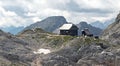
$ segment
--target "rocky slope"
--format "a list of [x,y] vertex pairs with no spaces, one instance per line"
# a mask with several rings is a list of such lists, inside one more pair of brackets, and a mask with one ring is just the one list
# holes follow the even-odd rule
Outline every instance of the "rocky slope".
[[[17,38],[13,35],[6,33],[0,30],[0,66],[19,66],[17,65],[22,66],[28,66],[31,62],[32,58],[31,60],[32,56],[33,53],[31,51],[31,50],[27,45],[29,44]],[[29,54],[29,58],[28,56]]]
[[41,29],[38,28],[36,29],[22,31],[19,35],[15,36],[5,33],[2,31],[0,31],[0,64],[4,66],[25,66],[92,66],[92,65],[96,66],[100,65],[105,66],[115,66],[115,64],[119,64],[120,62],[120,50],[120,46],[116,45],[112,45],[107,42],[100,39],[95,39],[91,37],[78,37],[59,35],[49,33]]
[[25,28],[24,30],[36,28],[41,28],[46,31],[48,32],[52,32],[64,24],[67,23],[66,19],[62,16],[52,16],[50,17],[49,17],[43,20],[33,24]]
[[95,35],[99,36],[101,34],[102,30],[102,29],[94,27],[89,24],[86,23],[88,22],[79,22],[81,23],[77,24],[77,27],[80,29],[78,31],[80,36],[81,32],[81,30],[85,29],[83,28],[88,28],[93,35]]
[[111,43],[116,44],[120,44],[120,14],[118,14],[116,18],[115,22],[108,26],[109,27],[104,30],[102,38],[109,41]]
[[[36,51],[35,55],[38,54],[39,54],[36,58],[32,63],[33,64],[32,66],[36,65],[37,66],[69,66],[96,66],[100,65],[105,66],[116,66],[114,65],[119,64],[120,54],[119,55],[120,49],[119,51],[120,46],[116,45],[112,45],[107,42],[100,39],[96,39],[88,37],[85,38],[81,36],[82,37],[75,37],[69,36],[57,35],[45,32],[43,30],[39,29],[34,29],[36,30],[29,30],[22,32],[24,33],[19,34],[18,38],[25,41],[30,45],[28,45],[31,49],[32,47],[32,51]],[[39,52],[40,49],[46,49],[50,51],[48,54],[40,53]]]

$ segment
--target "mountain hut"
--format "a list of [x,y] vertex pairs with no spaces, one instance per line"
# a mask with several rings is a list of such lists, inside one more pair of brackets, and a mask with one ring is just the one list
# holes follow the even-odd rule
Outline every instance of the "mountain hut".
[[78,27],[76,25],[72,24],[66,24],[62,25],[59,29],[60,29],[60,35],[66,35],[77,36],[78,34]]

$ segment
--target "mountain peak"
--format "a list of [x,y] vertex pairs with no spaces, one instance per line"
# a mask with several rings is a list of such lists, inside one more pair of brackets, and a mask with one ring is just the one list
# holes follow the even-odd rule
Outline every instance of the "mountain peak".
[[108,26],[109,25],[112,23],[113,23],[114,19],[115,18],[111,18],[113,19],[107,20],[104,22],[97,21],[90,23],[92,26],[97,27],[102,29],[106,29]]
[[64,21],[65,21],[67,20],[63,17],[65,16],[52,16],[48,17],[42,20],[41,22],[45,21],[49,21],[54,20],[54,22],[59,20]]
[[83,28],[88,28],[92,34],[96,35],[100,35],[102,30],[99,28],[94,27],[89,24],[86,24],[88,23],[83,21],[81,22],[78,24],[77,23],[77,27],[80,29],[78,31],[80,32],[78,34],[80,35],[81,34],[81,30],[85,29]]
[[32,24],[29,26],[25,28],[25,30],[30,29],[36,28],[40,28],[48,32],[52,32],[64,24],[67,23],[66,19],[62,16],[49,16],[51,17],[46,17],[48,18],[44,19],[43,20],[36,23]]
[[88,25],[87,22],[83,21],[78,24],[80,25],[84,25],[84,26]]
[[65,19],[64,16],[51,16],[49,17],[47,18],[61,18]]

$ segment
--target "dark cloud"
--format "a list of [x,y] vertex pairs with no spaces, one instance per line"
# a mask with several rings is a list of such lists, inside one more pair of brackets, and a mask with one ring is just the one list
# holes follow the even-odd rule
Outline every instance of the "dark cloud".
[[[116,15],[116,13],[118,10],[119,9],[120,5],[119,5],[120,3],[118,3],[119,2],[119,0],[115,0],[114,2],[113,0],[107,0],[106,2],[105,0],[99,0],[98,2],[97,0],[91,0],[91,1],[88,1],[88,0],[0,0],[0,7],[3,8],[4,13],[3,14],[5,14],[6,16],[4,17],[5,16],[0,14],[2,16],[2,18],[4,18],[3,22],[6,24],[8,21],[6,20],[6,18],[12,19],[12,21],[15,21],[15,19],[18,20],[19,17],[19,22],[22,24],[26,23],[27,24],[28,22],[27,21],[29,21],[30,22],[29,20],[32,20],[33,18],[40,18],[40,19],[46,18],[46,17],[51,16],[51,15],[54,16],[54,15],[60,15],[60,16],[64,16],[68,21],[71,21],[71,22],[76,22],[76,23],[79,22],[80,20],[85,20],[89,22],[92,22],[92,21],[97,21],[97,20],[104,21],[113,18],[114,16],[113,15]],[[15,14],[17,14],[17,19],[16,16],[14,16],[15,19],[13,19],[13,17],[10,17],[10,16],[6,15],[6,13],[7,11],[14,12]],[[24,21],[24,23],[21,22]],[[6,17],[6,16],[8,16],[8,17]],[[23,20],[21,21],[21,19]],[[1,10],[2,11],[2,10]],[[18,22],[18,21],[17,21]],[[32,22],[32,21],[31,22]],[[5,22],[6,22],[6,23]],[[13,24],[14,24],[14,23]],[[17,23],[16,24],[17,24]]]
[[[72,0],[67,4],[66,10],[67,9],[69,11],[77,12],[84,13],[96,13],[101,14],[101,13],[105,14],[109,13],[113,13],[113,11],[111,10],[107,10],[96,8],[91,8],[87,7],[87,8],[82,6],[81,7],[79,3],[79,5],[75,2]],[[81,5],[82,5],[82,4],[81,3]]]
[[69,12],[73,12],[82,13],[87,13],[100,14],[104,14],[105,15],[106,14],[113,13],[113,10],[108,10],[97,8],[91,8],[87,7],[87,8],[83,6],[85,5],[81,4],[82,5],[81,7],[79,3],[79,6],[75,1],[71,0],[69,0],[71,1],[65,4],[67,5],[64,5],[60,4],[62,5],[58,4],[55,6],[54,5],[50,7],[52,8],[61,10],[65,10]]

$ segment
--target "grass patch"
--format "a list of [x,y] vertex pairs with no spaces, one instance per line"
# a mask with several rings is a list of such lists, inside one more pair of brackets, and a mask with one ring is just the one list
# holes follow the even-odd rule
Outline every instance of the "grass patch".
[[75,36],[64,36],[63,39],[64,42],[66,42],[75,38]]

